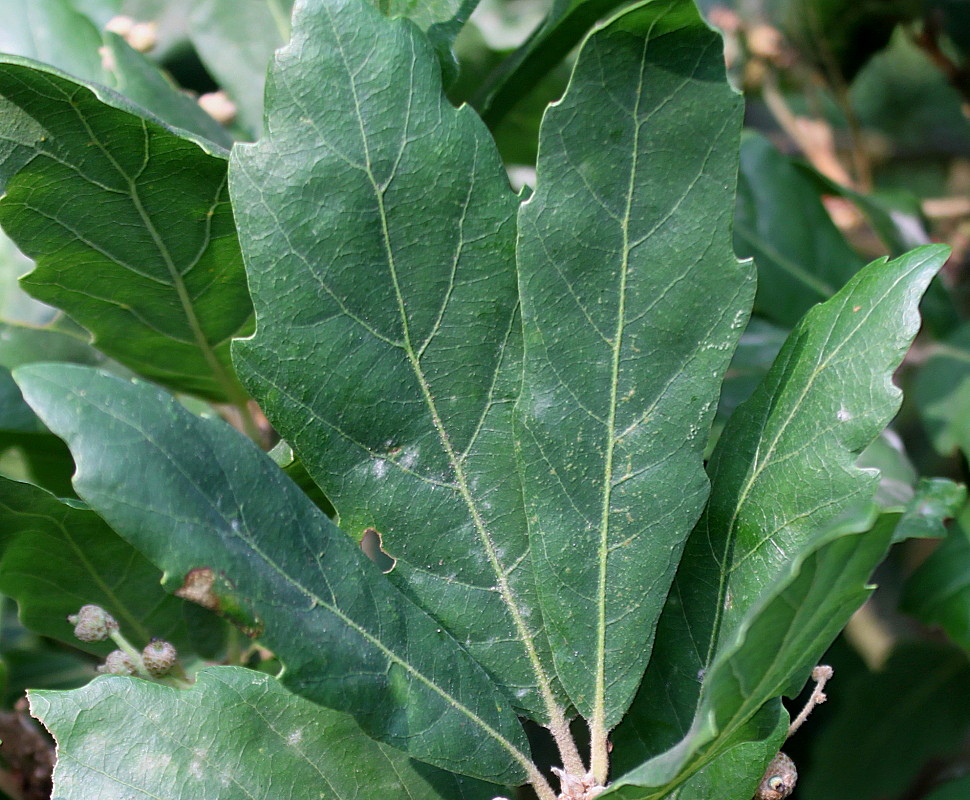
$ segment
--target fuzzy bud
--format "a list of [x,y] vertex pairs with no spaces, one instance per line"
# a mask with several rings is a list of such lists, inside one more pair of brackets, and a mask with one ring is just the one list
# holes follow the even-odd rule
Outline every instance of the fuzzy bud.
[[133,675],[137,673],[137,667],[130,655],[122,650],[114,650],[108,655],[104,664],[98,667],[98,672],[106,674],[121,675]]
[[166,675],[177,661],[177,652],[174,646],[166,641],[155,638],[142,650],[142,660],[147,671],[154,677],[160,677]]
[[785,754],[779,751],[770,763],[757,790],[754,800],[783,800],[791,794],[795,787],[797,780],[797,772],[794,762]]
[[89,604],[82,606],[78,613],[68,616],[68,622],[74,625],[74,635],[83,642],[98,642],[106,640],[112,632],[118,630],[119,626],[117,622],[112,616],[99,606]]

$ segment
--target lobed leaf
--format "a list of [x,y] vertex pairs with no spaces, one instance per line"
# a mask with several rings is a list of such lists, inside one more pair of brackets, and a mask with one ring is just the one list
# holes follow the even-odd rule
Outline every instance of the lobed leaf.
[[52,430],[68,442],[77,464],[75,490],[121,535],[164,571],[166,588],[220,612],[258,637],[284,662],[284,685],[311,700],[352,713],[366,733],[440,767],[494,781],[519,783],[531,775],[524,733],[509,705],[479,667],[436,622],[398,592],[374,564],[253,443],[220,420],[196,418],[163,390],[69,365],[29,365],[15,374],[28,402]]
[[454,109],[443,95],[438,66],[427,40],[406,20],[387,21],[364,0],[318,0],[297,6],[291,43],[279,52],[268,80],[266,134],[256,145],[236,147],[231,162],[231,186],[257,317],[255,337],[235,343],[233,357],[244,383],[337,510],[342,529],[357,538],[374,529],[397,564],[389,577],[449,630],[502,687],[517,708],[543,722],[559,712],[535,589],[511,429],[511,405],[518,387],[520,341],[514,256],[516,196],[512,193],[489,134],[470,108]]
[[[730,652],[772,604],[793,613],[804,600],[787,596],[807,554],[815,552],[812,570],[831,583],[816,590],[837,604],[810,625],[791,619],[805,630],[804,650],[776,643],[788,628],[776,627],[745,669],[756,676],[761,669],[780,669],[741,717],[800,682],[829,640],[863,597],[862,584],[886,548],[881,538],[892,535],[896,520],[885,517],[877,535],[850,538],[839,545],[846,531],[867,530],[876,511],[868,507],[879,477],[855,466],[857,455],[886,426],[898,406],[899,393],[890,380],[918,326],[917,306],[923,290],[948,255],[945,247],[921,248],[892,262],[878,261],[861,271],[831,300],[813,309],[793,331],[761,387],[732,416],[709,463],[713,491],[707,509],[690,537],[660,623],[652,659],[631,714],[651,736],[650,753],[717,734],[703,714],[694,715],[703,681],[705,698],[717,694],[708,677]],[[831,571],[851,557],[857,560],[848,576]],[[786,656],[780,667],[760,659],[773,659],[780,653]],[[706,726],[706,733],[690,732],[694,723]],[[618,748],[623,736],[621,727],[615,738]],[[836,536],[822,551],[816,548]]]
[[224,153],[206,143],[177,134],[104,88],[89,88],[52,70],[12,56],[0,57],[0,185],[6,192],[0,203],[0,224],[38,265],[21,283],[37,298],[63,309],[93,333],[97,347],[133,370],[176,389],[199,394],[215,400],[241,402],[242,394],[229,363],[229,339],[244,330],[252,314],[228,196]]
[[[322,708],[289,693],[271,676],[236,667],[219,667],[203,669],[188,692],[133,678],[104,677],[70,692],[30,691],[31,712],[53,733],[59,746],[54,776],[55,796],[64,800],[127,800],[137,795],[161,800],[181,800],[190,796],[198,800],[275,800],[282,797],[326,797],[335,800],[437,800],[443,796],[463,800],[488,800],[498,788],[418,765],[401,752],[370,740],[349,716]],[[124,731],[124,747],[104,746]]]
[[558,675],[578,712],[591,721],[594,738],[615,726],[632,700],[649,658],[654,631],[685,540],[703,508],[709,488],[702,459],[723,375],[747,319],[754,291],[751,263],[738,263],[730,247],[734,181],[742,102],[725,81],[721,41],[687,0],[655,0],[628,11],[592,34],[582,49],[565,97],[545,114],[540,139],[537,190],[519,214],[518,264],[525,344],[522,394],[517,405],[518,447],[537,584]]

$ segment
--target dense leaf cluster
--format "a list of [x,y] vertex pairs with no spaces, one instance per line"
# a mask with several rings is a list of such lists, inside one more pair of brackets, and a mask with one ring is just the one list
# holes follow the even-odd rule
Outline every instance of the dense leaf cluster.
[[[87,603],[103,605],[139,647],[156,635],[176,643],[195,685],[106,675],[73,692],[32,691],[32,711],[59,740],[55,797],[159,797],[492,797],[527,783],[544,800],[557,796],[534,731],[548,730],[564,793],[641,800],[747,800],[785,738],[789,720],[779,698],[797,696],[816,662],[870,592],[869,577],[895,539],[936,534],[963,494],[953,483],[903,477],[892,494],[878,440],[901,403],[892,379],[919,327],[918,303],[949,254],[944,246],[922,246],[863,266],[824,213],[809,178],[758,137],[741,138],[742,99],[726,81],[721,42],[689,0],[634,3],[585,36],[564,96],[542,118],[535,192],[513,192],[486,120],[501,118],[528,76],[621,2],[556,2],[543,28],[480,89],[481,115],[446,98],[451,43],[476,3],[303,0],[289,22],[286,4],[202,2],[193,13],[193,40],[204,55],[259,25],[240,61],[212,61],[212,71],[240,108],[234,132],[217,125],[117,35],[100,33],[79,8],[53,0],[39,4],[51,29],[81,26],[69,48],[0,55],[0,225],[34,265],[21,286],[70,317],[45,323],[0,373],[3,435],[30,438],[29,484],[0,477],[0,590],[16,599],[27,628],[69,642],[68,614]],[[941,551],[912,578],[906,603],[965,643],[966,576]],[[782,182],[808,211],[796,221],[772,206],[771,189]],[[394,568],[383,572],[358,546],[376,538]],[[941,411],[939,438],[963,443],[958,423]],[[938,363],[924,372],[920,392],[934,389]],[[269,68],[262,114],[262,65],[282,43]],[[200,666],[212,657],[240,666]]]

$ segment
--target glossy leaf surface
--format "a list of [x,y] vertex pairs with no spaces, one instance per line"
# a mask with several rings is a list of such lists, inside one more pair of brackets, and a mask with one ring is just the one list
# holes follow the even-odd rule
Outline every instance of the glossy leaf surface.
[[221,421],[195,417],[163,391],[84,368],[62,365],[30,365],[15,373],[26,398],[48,426],[69,444],[78,466],[74,488],[110,525],[164,571],[168,589],[218,611],[259,637],[285,664],[284,682],[294,691],[314,701],[352,713],[368,733],[430,763],[492,780],[521,782],[526,777],[525,736],[509,706],[480,669],[432,619],[400,594],[356,546],[250,441]]
[[751,264],[737,262],[730,245],[741,101],[725,81],[721,40],[704,23],[690,2],[660,0],[629,11],[593,34],[583,47],[566,96],[546,113],[541,130],[537,190],[519,214],[518,260],[525,349],[522,395],[517,406],[518,444],[537,581],[558,674],[576,708],[599,732],[615,726],[631,701],[649,657],[652,636],[682,548],[709,493],[702,458],[722,378],[749,313],[754,287]]

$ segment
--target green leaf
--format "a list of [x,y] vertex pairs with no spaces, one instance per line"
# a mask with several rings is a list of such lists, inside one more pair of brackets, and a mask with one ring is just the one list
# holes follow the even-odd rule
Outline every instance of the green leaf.
[[[95,665],[90,655],[73,649],[69,649],[60,644],[27,631],[21,626],[13,615],[8,614],[4,621],[0,649],[5,671],[2,701],[5,707],[10,708],[23,697],[27,689],[72,689],[84,685],[96,676]],[[14,602],[8,601],[11,608]]]
[[160,571],[110,529],[93,511],[61,500],[35,486],[0,478],[0,591],[18,601],[22,623],[30,630],[103,656],[115,648],[111,642],[85,643],[76,639],[66,617],[87,603],[102,606],[117,619],[124,634],[141,647],[155,636],[171,641],[180,649],[189,649],[189,638],[182,610],[184,602],[163,592]]
[[225,148],[232,147],[233,139],[226,129],[201,108],[194,98],[176,87],[168,75],[162,72],[146,57],[128,45],[124,39],[112,33],[105,33],[101,53],[104,76],[101,81],[136,104],[156,115],[167,125],[187,131]]
[[958,752],[967,733],[970,716],[970,664],[963,652],[935,644],[914,642],[898,646],[883,667],[875,674],[864,673],[848,684],[839,684],[838,692],[845,698],[836,713],[812,740],[811,759],[816,768],[809,771],[799,785],[799,797],[809,800],[873,800],[877,798],[902,797],[930,758],[944,758]]
[[964,800],[970,792],[970,776],[965,776],[951,781],[938,788],[926,796],[925,800]]
[[484,82],[470,102],[493,130],[525,96],[555,67],[559,64],[597,22],[623,6],[631,4],[631,0],[554,0],[544,21],[514,53],[503,61]]
[[965,510],[957,524],[952,526],[945,540],[905,583],[901,604],[903,610],[914,615],[927,625],[942,627],[954,642],[970,652],[970,511]]
[[13,57],[2,57],[0,67],[0,182],[7,192],[0,203],[0,224],[38,265],[21,283],[37,298],[63,309],[94,334],[96,346],[128,367],[170,387],[219,400],[241,401],[241,391],[229,365],[229,339],[244,328],[252,313],[228,197],[224,154],[197,140],[185,138],[151,120],[108,90],[83,86],[55,72]]
[[[687,735],[678,743],[618,779],[607,792],[629,800],[658,800],[691,780],[691,776],[739,741],[759,742],[766,738],[765,718],[773,720],[769,729],[776,730],[778,709],[770,701],[782,695],[797,696],[808,673],[850,617],[871,591],[866,579],[885,554],[891,539],[893,523],[883,519],[874,529],[860,533],[851,530],[859,520],[829,532],[830,539],[803,558],[795,558],[792,578],[774,585],[761,604],[753,610],[719,654],[707,675],[678,674],[679,688],[671,683],[672,692],[654,694],[655,704],[674,714],[683,711],[678,701],[690,694],[689,685],[703,683],[702,696]],[[672,726],[659,709],[651,710],[636,702],[629,717],[639,720],[637,737],[648,752],[655,749],[659,736],[652,726],[661,725],[669,735]],[[629,734],[626,720],[613,737],[616,748],[624,746]]]
[[69,4],[93,21],[99,28],[103,26],[113,17],[119,14],[121,9],[122,0],[68,0]]
[[234,345],[234,361],[248,389],[337,510],[342,529],[357,538],[374,528],[397,565],[389,577],[442,623],[503,687],[516,707],[544,722],[558,713],[537,600],[512,439],[511,407],[517,388],[520,347],[514,255],[516,201],[487,131],[470,108],[453,109],[442,94],[438,65],[423,35],[405,20],[388,21],[362,0],[329,0],[298,6],[291,43],[278,54],[267,85],[267,134],[257,145],[236,147],[231,161],[231,189],[257,315],[257,334]]
[[453,23],[457,20],[464,22],[478,4],[478,0],[370,0],[381,13],[390,18],[405,17],[410,19],[423,30],[427,31],[433,27]]
[[787,331],[757,317],[752,317],[740,339],[722,383],[717,413],[718,421],[723,425],[741,403],[751,395],[767,373],[787,337]]
[[[790,602],[777,592],[790,583],[804,556],[830,537],[870,527],[876,509],[869,507],[879,476],[854,466],[859,453],[885,427],[899,406],[899,392],[890,381],[918,327],[917,303],[928,282],[946,259],[946,247],[921,248],[893,262],[877,261],[854,276],[835,297],[810,311],[790,336],[761,387],[732,416],[709,463],[712,491],[708,507],[690,538],[660,622],[652,660],[631,715],[643,716],[641,727],[652,731],[651,752],[662,752],[688,734],[702,682],[719,655],[756,622],[759,608]],[[835,602],[841,586],[851,600],[859,595],[858,585],[882,555],[879,534],[874,545],[856,544],[860,564],[850,578],[830,572],[831,550],[854,545],[835,543],[818,555],[814,570],[835,583],[827,587]],[[778,645],[778,628],[765,641],[762,658],[786,654],[789,680],[811,667],[809,655]],[[837,627],[809,643],[820,654]],[[879,529],[892,532],[896,520],[884,516]],[[830,609],[833,622],[842,612],[841,607]],[[771,686],[785,686],[779,677]]]
[[737,262],[730,246],[734,180],[742,101],[725,80],[721,41],[687,0],[658,0],[629,11],[594,33],[583,46],[566,96],[543,117],[536,191],[520,212],[518,258],[525,347],[523,390],[517,407],[518,443],[537,584],[558,674],[576,709],[590,721],[600,745],[631,702],[650,654],[652,636],[686,537],[702,511],[708,492],[703,455],[722,377],[748,316],[754,288],[751,264]]
[[[203,0],[192,9],[190,24],[191,40],[207,68],[238,107],[240,123],[257,138],[261,133],[266,69],[275,51],[290,39],[290,18],[294,0]],[[477,4],[479,0],[370,0],[385,16],[409,18],[428,34],[446,66],[452,61],[449,50],[454,38]]]
[[59,313],[54,309],[32,298],[21,289],[18,282],[19,277],[33,269],[34,263],[19,251],[14,243],[0,229],[0,319],[4,322],[13,322],[41,326],[50,322]]
[[102,61],[97,49],[103,44],[100,31],[67,0],[0,0],[0,15],[5,20],[0,32],[0,52],[24,57],[48,64],[85,81],[103,81]]
[[[167,800],[182,800],[190,794],[198,800],[274,800],[281,797],[325,797],[331,800],[440,799],[487,800],[498,788],[417,765],[401,752],[370,740],[348,715],[321,708],[286,691],[272,676],[237,667],[214,667],[201,671],[193,688],[183,691],[133,678],[101,677],[84,687],[70,692],[30,691],[31,712],[53,733],[59,746],[54,778],[54,795],[63,800],[127,800],[135,796]],[[104,746],[121,734],[125,747]]]
[[832,221],[812,183],[801,174],[794,164],[760,135],[747,133],[742,141],[737,211],[735,226],[735,248],[739,255],[754,258],[758,268],[758,290],[754,311],[775,323],[790,328],[815,304],[827,300],[864,264]]
[[18,387],[5,367],[0,368],[0,474],[15,479],[22,479],[43,487],[60,496],[72,496],[71,477],[74,471],[74,465],[69,452],[62,441],[48,432],[46,428],[24,401]]
[[879,471],[880,479],[873,500],[881,514],[892,514],[896,524],[893,541],[898,542],[908,538],[941,538],[946,535],[945,522],[958,514],[966,499],[966,487],[946,478],[920,478],[903,451],[903,443],[891,428],[887,429],[860,454],[856,462],[858,468]]
[[914,385],[914,394],[919,411],[935,449],[942,455],[949,455],[957,448],[970,455],[970,324],[964,324],[948,338],[931,346],[929,356],[920,369]]
[[308,699],[352,713],[367,733],[432,764],[498,782],[521,782],[530,768],[524,733],[509,706],[482,671],[436,622],[405,598],[347,537],[250,441],[220,420],[196,418],[161,389],[69,365],[30,365],[15,373],[27,400],[48,426],[68,442],[78,466],[74,488],[110,525],[164,571],[166,588],[217,610],[256,635],[285,663],[284,684]]
[[757,732],[752,740],[743,739],[733,747],[726,746],[723,753],[713,759],[667,796],[672,800],[751,800],[764,772],[783,744],[787,736],[789,720],[779,705],[764,715],[765,719],[777,718],[777,722],[767,735]]
[[23,400],[20,392],[7,369],[0,367],[0,431],[33,434],[42,433],[46,430],[41,422]]
[[946,535],[945,522],[957,515],[967,498],[967,488],[948,479],[940,478],[921,478],[914,487],[911,499],[900,509],[901,515],[896,527],[893,541],[897,542],[910,538],[941,538]]
[[[40,327],[0,322],[0,451],[4,451],[4,461],[11,462],[11,456],[16,455],[23,469],[17,470],[9,463],[4,463],[0,469],[6,476],[30,481],[60,496],[74,496],[70,481],[75,468],[66,445],[50,433],[24,401],[9,372],[10,368],[37,361],[64,361],[94,365],[105,359],[82,339],[57,327],[61,321],[56,319]],[[15,284],[12,289],[34,306],[21,305],[19,298],[15,303],[28,316],[50,319],[55,310],[29,299]]]
[[262,131],[263,98],[266,70],[275,50],[289,40],[292,0],[202,0],[191,9],[190,34],[193,45],[209,71],[237,106],[239,122],[257,138]]
[[[931,242],[920,198],[912,192],[894,189],[866,195],[832,180],[804,161],[792,160],[794,167],[816,186],[818,192],[844,198],[854,204],[865,218],[873,232],[882,241],[890,257],[899,257],[911,249]],[[921,303],[921,312],[926,326],[936,337],[943,337],[952,333],[962,320],[953,296],[938,276],[931,283]],[[924,54],[917,54],[916,58],[922,58]]]
[[120,36],[99,30],[86,15],[75,9],[70,0],[0,0],[0,17],[10,21],[0,32],[0,52],[29,58],[57,68],[84,82],[95,82],[112,88],[171,125],[188,130],[226,147],[233,143],[227,132],[188,95],[178,90],[147,57],[132,49]]

